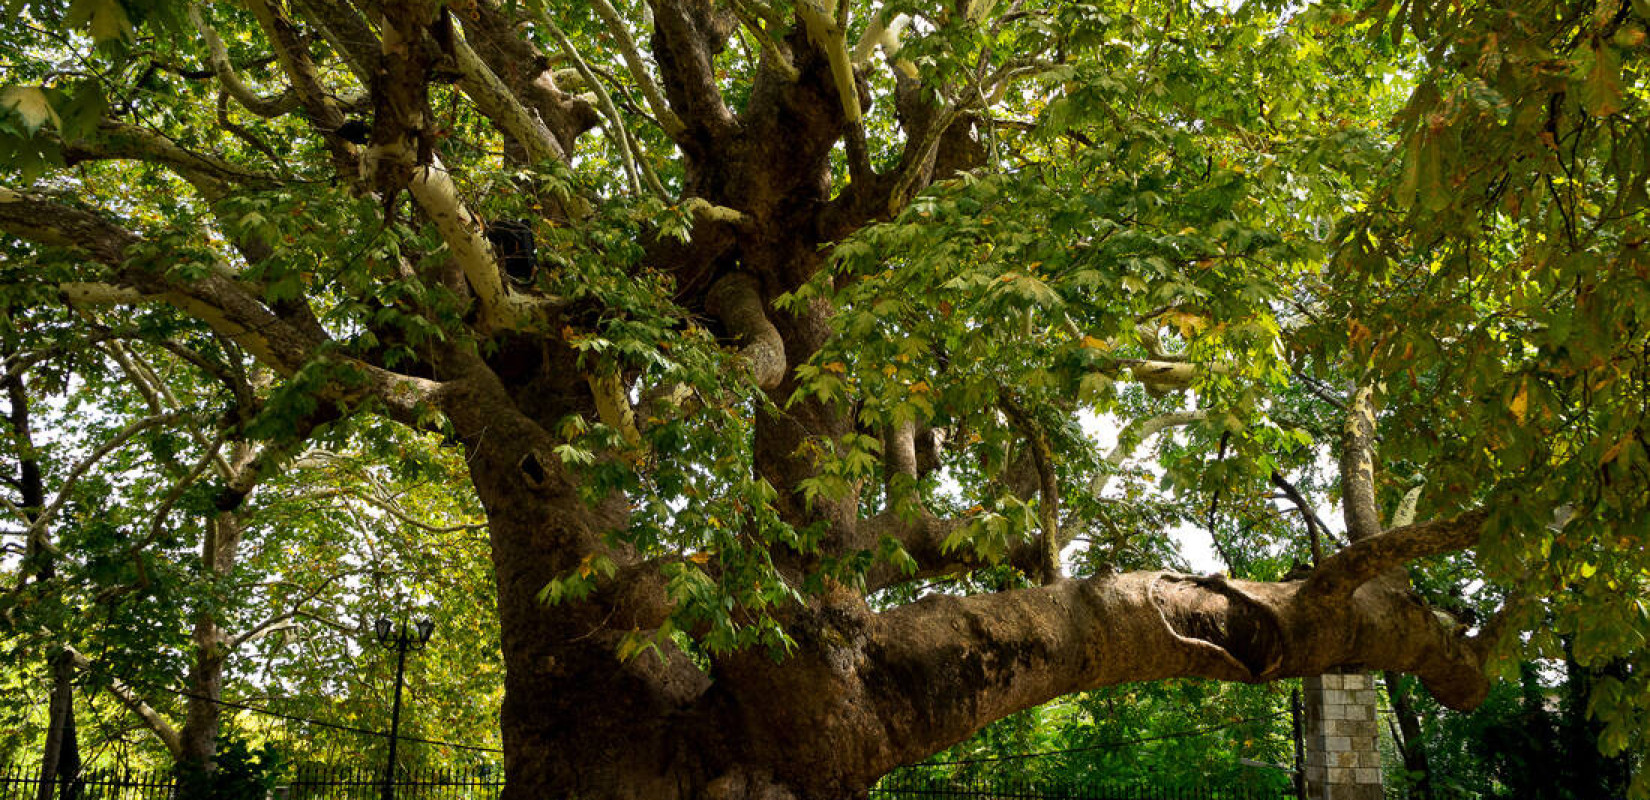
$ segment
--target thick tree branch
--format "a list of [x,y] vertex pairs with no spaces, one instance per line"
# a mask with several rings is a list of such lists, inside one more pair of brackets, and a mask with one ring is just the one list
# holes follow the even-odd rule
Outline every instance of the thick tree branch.
[[[182,740],[177,730],[163,717],[143,700],[129,687],[120,680],[111,678],[108,684],[109,691],[142,721],[161,741],[173,758],[179,758],[183,752]],[[92,666],[91,660],[71,647],[66,647],[76,667],[84,671],[90,671]]]
[[554,306],[555,301],[541,297],[528,297],[513,291],[503,281],[502,272],[485,237],[483,225],[461,201],[449,174],[438,161],[429,165],[415,167],[408,185],[415,199],[435,225],[474,293],[479,307],[481,326],[486,333],[519,328],[534,320],[535,312]]
[[716,83],[713,55],[720,50],[729,30],[726,23],[717,19],[719,13],[712,4],[698,0],[658,0],[654,3],[655,33],[652,44],[671,106],[687,126],[686,136],[718,136],[732,132],[735,125],[734,115],[724,101]]
[[707,309],[722,321],[731,335],[741,343],[740,355],[748,365],[753,379],[760,388],[771,390],[778,386],[784,376],[787,366],[783,339],[764,311],[760,287],[755,278],[746,273],[732,273],[718,280],[711,288],[707,296]]
[[[326,341],[317,337],[306,319],[280,315],[263,304],[221,264],[202,278],[184,281],[129,263],[128,251],[143,240],[93,213],[41,196],[0,188],[0,230],[43,244],[82,251],[117,272],[112,284],[63,284],[59,286],[70,301],[125,302],[163,301],[202,321],[279,374],[289,377],[316,359]],[[398,419],[417,426],[444,387],[440,382],[395,373],[359,360],[330,355],[322,359],[326,366],[349,372],[349,380],[336,382],[321,393],[331,401],[349,404],[373,397]]]
[[1408,525],[1359,539],[1324,559],[1307,580],[1303,596],[1318,598],[1343,597],[1382,574],[1417,558],[1460,551],[1477,543],[1488,515],[1488,510],[1478,509],[1447,519]]
[[165,165],[193,184],[209,201],[219,199],[228,192],[230,186],[253,187],[266,187],[278,184],[274,178],[229,162],[217,156],[190,151],[168,137],[141,127],[106,119],[98,126],[96,138],[63,142],[65,160],[71,165],[82,161],[108,159],[126,159]]
[[630,73],[640,90],[654,116],[666,134],[674,139],[685,131],[685,125],[668,104],[661,90],[648,71],[635,42],[623,20],[609,0],[592,0],[592,7],[601,18],[616,41]]
[[1382,531],[1376,496],[1374,451],[1375,447],[1375,413],[1373,388],[1365,385],[1355,392],[1348,407],[1339,456],[1342,487],[1342,506],[1348,537],[1354,542],[1377,535]]
[[112,284],[65,283],[60,287],[69,301],[112,303],[163,300],[199,318],[275,368],[289,374],[297,370],[318,343],[274,315],[234,280],[223,267],[203,278],[184,284],[172,284],[169,279],[129,265],[127,254],[142,239],[96,215],[46,197],[0,188],[0,228],[21,238],[43,244],[81,251],[118,273]]
[[814,0],[802,0],[794,6],[811,42],[825,54],[846,122],[851,126],[857,126],[861,123],[862,115],[854,71],[846,40],[845,20],[840,19],[824,6],[816,5]]
[[896,511],[902,504],[916,500],[916,483],[919,473],[916,444],[918,426],[914,420],[906,420],[901,422],[887,425],[882,435],[883,447],[885,510]]
[[629,401],[629,395],[621,375],[615,372],[601,375],[587,374],[586,381],[591,391],[599,417],[603,423],[619,432],[628,445],[634,447],[641,444],[641,436],[635,422],[635,412]]
[[214,27],[209,23],[198,4],[191,4],[188,9],[188,15],[192,24],[196,26],[207,45],[209,66],[223,89],[241,105],[252,113],[262,117],[275,117],[282,116],[298,108],[302,102],[297,92],[290,87],[285,88],[280,94],[269,98],[261,97],[241,80],[230,62],[227,48]]
[[[1251,683],[1318,674],[1340,666],[1397,670],[1418,675],[1440,701],[1453,708],[1476,707],[1489,689],[1477,650],[1405,592],[1372,586],[1333,606],[1301,599],[1302,583],[1252,583],[1153,571],[1062,581],[1049,586],[965,597],[935,595],[837,628],[771,671],[747,663],[736,687],[755,741],[788,755],[781,763],[799,771],[835,768],[845,785],[864,785],[894,766],[913,763],[970,735],[987,722],[1066,694],[1126,682],[1192,676]],[[806,685],[805,697],[819,697],[845,713],[812,715],[814,726],[795,726],[782,709],[797,711],[797,687]]]
[[463,76],[460,85],[481,112],[496,123],[522,146],[531,163],[565,160],[566,154],[552,132],[539,117],[530,112],[474,50],[465,37],[455,36],[453,42],[456,63]]

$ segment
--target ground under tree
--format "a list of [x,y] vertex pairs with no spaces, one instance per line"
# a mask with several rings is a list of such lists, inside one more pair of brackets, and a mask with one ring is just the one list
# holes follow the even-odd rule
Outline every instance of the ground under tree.
[[[882,773],[948,746],[1002,715],[1084,688],[1182,675],[1257,682],[1351,666],[1413,673],[1441,703],[1470,708],[1485,696],[1495,649],[1551,645],[1507,634],[1551,614],[1581,659],[1635,658],[1644,636],[1647,333],[1645,26],[1644,3],[1181,3],[655,1],[615,3],[250,0],[240,3],[25,2],[0,26],[12,66],[3,98],[8,187],[0,189],[8,318],[114,306],[132,309],[123,336],[172,342],[211,368],[252,373],[258,412],[223,418],[243,440],[284,443],[367,413],[446,434],[462,450],[488,521],[507,674],[502,722],[510,797],[831,798],[859,796]],[[1209,526],[1225,550],[1294,554],[1300,569],[1202,576],[1133,568],[1169,522]],[[1421,603],[1401,568],[1418,559],[1471,551],[1498,612],[1473,626]],[[1642,671],[1626,670],[1600,705],[1606,748],[1641,746],[1632,698],[1647,694]],[[1138,445],[1155,441],[1169,502],[1107,490]],[[1123,441],[1101,453],[1077,424],[1089,412],[1115,417]],[[1331,497],[1345,513],[1330,527],[1314,511]]]

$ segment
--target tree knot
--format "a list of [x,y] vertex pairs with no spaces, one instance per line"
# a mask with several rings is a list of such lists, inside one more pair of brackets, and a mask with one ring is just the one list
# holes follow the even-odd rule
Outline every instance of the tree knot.
[[1201,650],[1211,650],[1216,657],[1240,670],[1240,676],[1252,680],[1264,679],[1282,663],[1284,639],[1281,622],[1275,610],[1232,583],[1224,575],[1196,576],[1164,574],[1152,582],[1149,596],[1171,634],[1181,641]]

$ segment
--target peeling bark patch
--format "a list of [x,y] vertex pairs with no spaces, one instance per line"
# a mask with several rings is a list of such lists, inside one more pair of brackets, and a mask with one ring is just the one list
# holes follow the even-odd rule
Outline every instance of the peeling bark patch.
[[1169,630],[1182,640],[1213,647],[1243,669],[1251,679],[1259,679],[1271,672],[1282,661],[1283,637],[1275,612],[1227,582],[1224,576],[1198,577],[1166,575],[1153,584],[1152,598]]

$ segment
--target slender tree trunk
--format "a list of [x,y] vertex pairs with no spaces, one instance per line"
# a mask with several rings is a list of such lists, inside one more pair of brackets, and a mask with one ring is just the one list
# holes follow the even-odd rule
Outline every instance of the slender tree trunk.
[[[47,734],[43,750],[37,793],[38,800],[49,800],[60,775],[63,779],[63,797],[68,798],[72,780],[78,775],[81,765],[73,713],[73,660],[67,647],[60,647],[49,662],[52,675]],[[8,419],[19,459],[17,482],[20,496],[17,505],[31,526],[46,507],[44,474],[33,444],[29,397],[22,374],[12,373],[5,377],[4,384],[9,402]],[[20,570],[20,583],[32,581],[38,583],[55,578],[55,560],[47,544],[47,532],[38,530],[30,535],[25,546],[24,564]]]
[[[220,730],[220,701],[223,688],[227,638],[214,613],[204,609],[198,613],[192,634],[195,656],[188,678],[190,695],[187,699],[185,723],[180,732],[181,750],[176,766],[181,770],[205,777],[216,771],[216,746]],[[234,568],[242,532],[242,521],[233,508],[220,511],[208,519],[203,539],[201,556],[204,576],[213,583],[227,578]],[[251,452],[243,446],[238,448],[232,467],[243,468]],[[200,800],[209,800],[210,779],[196,784],[184,783],[189,789],[204,792]],[[235,495],[219,503],[239,505],[244,496]]]
[[220,725],[220,714],[216,700],[221,697],[223,681],[223,659],[221,653],[223,634],[211,613],[203,613],[198,616],[193,632],[196,653],[188,678],[189,692],[185,723],[180,732],[182,748],[178,766],[210,772],[215,769],[215,747]]
[[61,650],[51,659],[52,687],[48,711],[49,723],[39,775],[36,800],[50,800],[56,788],[61,786],[63,800],[68,800],[71,783],[80,771],[80,759],[73,712],[73,685],[74,669],[71,655],[65,650]]
[[1415,777],[1410,789],[1410,797],[1429,800],[1433,797],[1433,787],[1429,761],[1425,750],[1419,718],[1412,704],[1402,676],[1396,672],[1386,671],[1383,676],[1401,737],[1399,747],[1406,772]]

